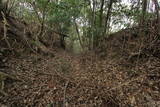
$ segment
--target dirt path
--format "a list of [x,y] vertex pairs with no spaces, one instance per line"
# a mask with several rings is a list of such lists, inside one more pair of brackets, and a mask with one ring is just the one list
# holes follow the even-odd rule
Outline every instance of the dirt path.
[[[8,63],[10,68],[11,74],[15,75],[20,81],[5,81],[5,92],[9,94],[6,96],[0,96],[0,102],[3,104],[14,107],[46,107],[47,104],[49,107],[56,106],[60,106],[72,107],[70,106],[83,107],[85,106],[90,107],[96,106],[105,107],[115,107],[127,105],[139,106],[148,105],[150,104],[154,107],[153,105],[158,105],[159,97],[160,93],[158,90],[160,87],[159,83],[157,83],[159,77],[155,77],[156,80],[152,80],[148,75],[153,74],[160,71],[160,67],[155,67],[160,61],[157,59],[153,59],[152,65],[142,64],[137,68],[129,68],[112,61],[102,60],[97,59],[94,57],[89,55],[83,56],[74,55],[70,53],[63,51],[59,51],[55,53],[55,57],[51,57],[47,56],[45,57],[32,55],[19,58],[12,58]],[[158,103],[156,104],[151,104],[151,102]],[[138,70],[140,72],[135,72]]]

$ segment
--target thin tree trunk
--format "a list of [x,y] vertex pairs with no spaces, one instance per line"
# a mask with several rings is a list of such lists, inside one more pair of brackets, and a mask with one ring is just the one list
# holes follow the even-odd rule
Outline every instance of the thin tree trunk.
[[147,8],[147,0],[143,0],[142,5],[142,15],[140,21],[140,26],[144,25],[145,23],[145,19]]
[[47,5],[49,2],[48,0],[48,2],[44,8],[43,7],[42,16],[41,27],[40,31],[39,36],[42,36],[44,30],[44,26],[46,14],[46,9]]
[[100,23],[99,24],[101,25],[99,25],[101,29],[103,22],[103,13],[104,9],[103,11],[104,5],[104,0],[101,0],[100,15],[99,17]]
[[155,5],[156,13],[157,17],[157,21],[160,25],[159,20],[159,12],[160,8],[157,0],[153,0],[153,1]]
[[42,12],[42,20],[39,15],[35,4],[30,2],[30,3],[32,6],[36,15],[37,15],[38,20],[40,24],[40,30],[38,34],[38,36],[42,36],[44,29],[44,25],[46,14],[46,9],[49,2],[49,0],[43,9]]
[[94,48],[95,38],[94,30],[95,26],[95,9],[96,3],[95,5],[95,0],[93,0],[93,4],[91,5],[93,5],[92,16],[93,17],[91,27],[92,35],[91,39],[92,38],[91,40],[92,44],[91,42],[92,47],[91,45],[93,51]]
[[156,29],[159,36],[160,32],[160,30],[159,32],[160,26],[160,21],[159,12],[160,8],[157,0],[153,0],[153,1],[155,5],[156,12],[157,18],[157,24]]
[[106,18],[105,24],[105,28],[103,34],[104,35],[105,35],[108,28],[107,29],[109,19],[111,14],[112,7],[113,3],[113,0],[110,0],[110,1],[107,13]]
[[8,38],[7,35],[7,28],[8,22],[7,22],[5,14],[2,12],[1,12],[3,19],[4,26],[2,27],[4,27],[3,31],[4,29],[4,39],[7,44],[9,49],[11,50],[12,49],[10,44],[7,38]]
[[80,35],[78,28],[78,26],[76,22],[76,20],[74,20],[75,24],[76,31],[78,36],[79,42],[82,48],[83,49],[84,49],[82,41]]
[[15,0],[8,0],[7,3],[6,15],[8,15],[9,16],[12,9],[13,9],[15,2]]

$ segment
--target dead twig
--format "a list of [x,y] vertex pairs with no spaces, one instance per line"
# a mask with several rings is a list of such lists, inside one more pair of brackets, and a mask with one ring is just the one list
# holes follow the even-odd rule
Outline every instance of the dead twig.
[[4,13],[2,12],[1,12],[3,19],[4,27],[3,25],[4,29],[4,37],[3,38],[7,44],[10,50],[11,49],[12,49],[10,44],[8,40],[7,39],[7,25],[9,25],[7,22],[7,20]]
[[67,103],[66,96],[66,92],[69,82],[70,81],[67,81],[64,88],[64,95],[63,106],[66,107],[68,106],[66,105]]
[[83,79],[82,81],[80,81],[73,91],[74,92],[77,90],[84,81]]
[[111,91],[122,87],[131,83],[140,79],[144,78],[146,75],[141,75],[143,76],[140,76],[136,78],[129,81],[123,83],[108,90],[106,91]]
[[14,76],[10,75],[6,73],[0,72],[0,76],[3,76],[4,78],[8,78],[18,81],[22,81]]
[[0,90],[0,94],[5,95],[3,96],[7,96],[9,95],[2,90]]

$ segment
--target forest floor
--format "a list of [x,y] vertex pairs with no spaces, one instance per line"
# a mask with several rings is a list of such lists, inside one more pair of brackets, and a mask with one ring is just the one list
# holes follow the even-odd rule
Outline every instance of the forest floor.
[[117,107],[121,106],[126,107],[159,107],[160,105],[160,59],[153,57],[144,62],[140,60],[137,64],[133,64],[129,62],[116,59],[102,59],[93,54],[89,53],[81,55],[75,55],[71,53],[61,50],[55,51],[55,57],[36,55],[25,55],[18,57],[14,57],[10,58],[7,64],[9,68],[9,73],[14,75],[19,81],[5,81],[5,86],[4,91],[8,94],[5,96],[0,96],[0,104],[4,104],[7,107],[60,107],[64,106],[69,107]]

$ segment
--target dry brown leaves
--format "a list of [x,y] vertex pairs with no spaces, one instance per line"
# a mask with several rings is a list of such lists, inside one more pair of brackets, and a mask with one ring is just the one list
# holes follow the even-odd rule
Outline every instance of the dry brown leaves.
[[80,107],[91,107],[95,106],[108,107],[130,106],[139,107],[145,107],[150,106],[154,107],[159,106],[160,97],[160,59],[152,58],[146,62],[140,63],[136,66],[130,66],[130,64],[126,62],[125,63],[115,60],[108,59],[104,60],[100,60],[98,57],[91,55],[81,56],[77,56],[63,52],[58,52],[54,58],[50,57],[32,56],[28,56],[25,58],[13,58],[9,61],[8,65],[10,66],[11,72],[19,78],[22,82],[16,82],[8,83],[6,80],[5,92],[8,93],[8,96],[0,96],[0,103],[10,106],[23,107],[27,106],[29,107],[64,106],[69,107],[73,106]]

